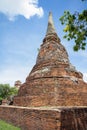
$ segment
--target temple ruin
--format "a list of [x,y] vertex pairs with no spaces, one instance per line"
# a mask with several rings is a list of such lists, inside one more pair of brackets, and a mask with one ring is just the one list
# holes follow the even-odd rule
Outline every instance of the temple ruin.
[[17,96],[15,96],[13,105],[11,106],[1,105],[0,108],[0,119],[20,127],[21,129],[22,130],[87,130],[87,83],[84,82],[82,73],[77,71],[74,66],[70,63],[67,52],[65,48],[61,43],[60,39],[57,34],[55,29],[53,20],[52,15],[52,13],[49,13],[48,23],[47,30],[45,37],[40,48],[39,53],[37,57],[36,63],[32,69],[30,73],[26,79],[25,83],[21,85]]
[[67,52],[64,46],[62,45],[60,40],[56,32],[53,21],[52,14],[52,13],[49,14],[47,30],[46,35],[44,39],[38,54],[35,66],[34,66],[29,75],[26,79],[26,82],[22,85],[20,89],[17,97],[15,97],[14,101],[14,105],[21,106],[86,106],[87,104],[87,100],[83,100],[86,99],[87,99],[87,83],[84,82],[82,73],[77,71],[74,66],[70,63]]

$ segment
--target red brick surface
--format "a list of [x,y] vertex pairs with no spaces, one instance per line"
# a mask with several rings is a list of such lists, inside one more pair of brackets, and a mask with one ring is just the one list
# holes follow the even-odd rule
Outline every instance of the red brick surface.
[[50,34],[45,37],[41,46],[37,59],[36,63],[29,75],[26,79],[26,82],[21,86],[17,97],[15,97],[14,101],[14,105],[21,106],[83,106],[87,105],[87,82],[86,84],[83,80],[83,75],[75,69],[76,68],[72,66],[68,58],[68,56],[67,52],[64,47],[60,42],[60,40],[55,32],[54,34]]
[[4,106],[0,106],[0,119],[5,120],[5,121],[17,126],[18,126],[22,129],[20,130],[87,130],[87,107],[74,107],[76,108],[70,107],[72,108],[66,107],[68,108],[60,107],[41,107],[37,108],[33,107],[33,108],[22,107],[18,107],[12,106],[14,107]]
[[0,107],[0,119],[5,120],[5,121],[20,127],[23,130],[60,130],[60,110],[58,110],[56,111],[50,108],[51,109],[41,108],[43,109],[39,108],[31,108],[15,107],[7,107],[3,106],[5,107]]

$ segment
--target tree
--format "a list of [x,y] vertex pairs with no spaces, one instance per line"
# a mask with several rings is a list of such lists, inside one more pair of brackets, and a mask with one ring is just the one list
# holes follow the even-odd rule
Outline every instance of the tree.
[[5,99],[7,97],[10,90],[10,88],[9,84],[0,84],[0,97],[1,99]]
[[18,90],[14,87],[12,87],[8,84],[0,84],[0,100],[7,99],[8,97],[16,95],[18,92]]
[[[65,27],[63,31],[66,33],[64,37],[65,38],[69,41],[72,39],[74,39],[75,43],[74,48],[73,46],[74,51],[76,51],[81,50],[79,49],[85,50],[87,43],[86,39],[87,41],[87,10],[83,10],[82,13],[76,12],[73,14],[72,15],[69,11],[65,11],[64,14],[60,19],[62,25],[65,25]],[[86,0],[81,0],[84,1]]]

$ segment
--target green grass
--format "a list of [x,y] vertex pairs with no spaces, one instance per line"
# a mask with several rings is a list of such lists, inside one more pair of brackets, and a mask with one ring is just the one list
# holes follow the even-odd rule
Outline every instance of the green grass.
[[20,130],[20,128],[13,126],[9,124],[4,121],[0,120],[0,130]]

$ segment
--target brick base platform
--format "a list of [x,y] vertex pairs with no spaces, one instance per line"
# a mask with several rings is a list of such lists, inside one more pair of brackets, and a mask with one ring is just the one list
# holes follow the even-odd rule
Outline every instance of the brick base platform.
[[87,130],[87,107],[46,107],[48,106],[42,107],[26,107],[4,106],[0,106],[0,119],[10,123],[21,128],[21,130]]

